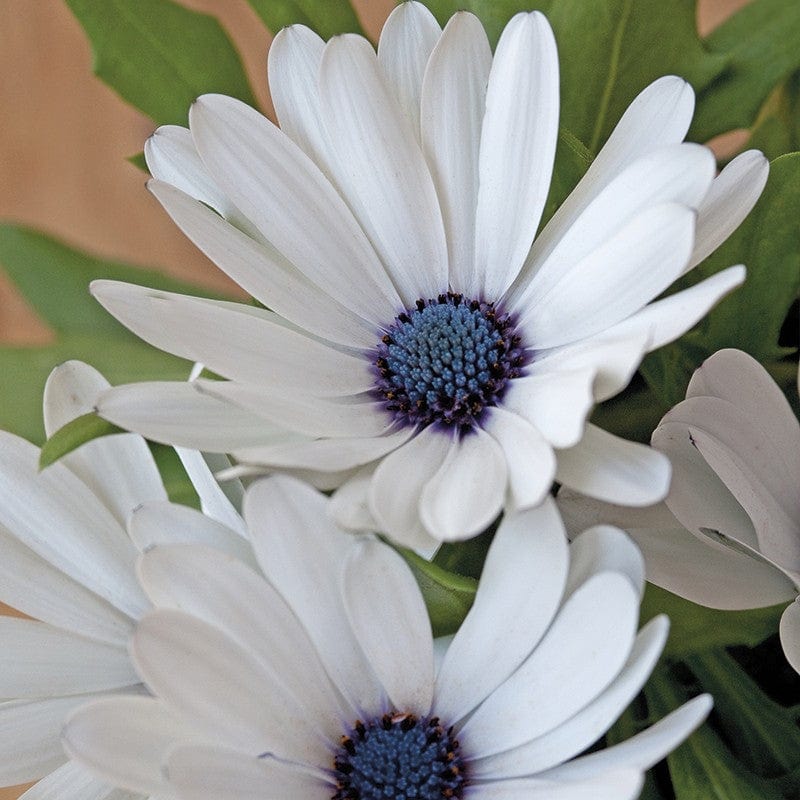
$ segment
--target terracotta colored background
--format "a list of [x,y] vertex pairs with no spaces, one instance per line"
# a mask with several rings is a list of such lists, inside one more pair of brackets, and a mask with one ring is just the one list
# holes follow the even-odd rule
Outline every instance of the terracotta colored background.
[[[144,174],[124,159],[139,151],[154,125],[126,104],[91,74],[91,53],[81,29],[61,0],[0,0],[0,219],[19,221],[59,236],[75,246],[104,256],[163,269],[176,276],[233,290],[226,278],[185,240],[158,205],[144,189]],[[216,14],[239,47],[262,109],[270,111],[264,66],[270,35],[244,0],[179,0],[186,6]],[[0,342],[31,343],[47,341],[49,333],[0,273]],[[374,38],[394,3],[390,0],[353,0],[367,32]],[[706,31],[747,0],[700,0],[699,30]],[[16,798],[24,786],[0,789],[0,800]]]

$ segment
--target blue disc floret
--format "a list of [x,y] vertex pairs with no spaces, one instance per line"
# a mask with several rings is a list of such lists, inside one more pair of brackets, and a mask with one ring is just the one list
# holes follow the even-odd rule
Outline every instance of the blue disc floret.
[[342,737],[341,745],[334,758],[334,776],[337,782],[337,790],[331,800],[437,800],[462,797],[466,776],[458,742],[454,737],[452,728],[445,728],[437,717],[421,719],[407,713],[391,713],[365,724],[357,720],[350,733]]
[[466,298],[460,294],[446,293],[433,300],[418,300],[415,308],[402,312],[386,331],[377,348],[375,364],[377,372],[376,394],[398,421],[414,425],[427,425],[437,421],[465,432],[478,422],[484,409],[497,404],[510,380],[520,375],[526,362],[525,352],[510,315],[498,313],[493,304]]

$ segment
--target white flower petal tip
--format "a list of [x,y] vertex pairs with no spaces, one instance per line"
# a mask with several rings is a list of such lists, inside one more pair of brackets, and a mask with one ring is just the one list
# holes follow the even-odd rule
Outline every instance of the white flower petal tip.
[[787,661],[800,674],[800,597],[786,608],[781,618],[779,632],[782,647]]

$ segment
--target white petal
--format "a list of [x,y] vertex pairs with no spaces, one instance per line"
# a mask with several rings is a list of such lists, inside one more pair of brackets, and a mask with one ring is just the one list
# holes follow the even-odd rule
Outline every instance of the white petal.
[[318,74],[325,42],[313,31],[304,25],[295,24],[285,27],[275,35],[268,53],[268,73],[270,93],[281,130],[303,149],[306,153],[329,178],[327,164],[328,159],[326,133],[321,113],[318,83]]
[[[681,525],[697,535],[702,527],[718,531],[755,549],[760,549],[757,534],[751,519],[695,445],[694,433],[699,431],[699,419],[693,424],[687,422],[683,414],[688,401],[684,401],[664,417],[654,432],[651,439],[653,446],[668,456],[673,465],[673,477],[667,504]],[[714,398],[693,398],[691,405],[707,400],[713,402]]]
[[629,770],[593,775],[590,779],[583,781],[552,781],[540,778],[517,779],[496,781],[480,785],[480,797],[489,800],[635,800],[639,795],[645,778],[640,772]]
[[122,427],[137,431],[150,440],[216,452],[230,452],[238,448],[262,444],[283,443],[288,439],[301,439],[275,428],[262,419],[237,407],[206,394],[201,394],[192,382],[160,382],[137,383],[114,387],[98,399],[97,411],[100,416]]
[[5,786],[23,783],[40,778],[63,764],[67,759],[62,748],[60,736],[64,721],[69,712],[93,699],[93,695],[79,695],[70,697],[28,701],[12,701],[0,703],[0,752],[4,753],[0,767],[0,785]]
[[369,503],[371,512],[382,530],[394,540],[413,548],[423,548],[431,543],[430,535],[425,533],[420,518],[420,498],[423,491],[442,466],[449,451],[451,440],[449,435],[430,426],[424,429],[381,461],[376,470],[370,486]]
[[723,297],[743,282],[745,278],[745,268],[739,265],[730,267],[689,288],[649,304],[627,319],[609,328],[605,334],[610,337],[645,336],[648,341],[647,352],[655,350],[676,339],[692,327]]
[[139,560],[138,573],[143,587],[156,607],[183,611],[220,629],[240,647],[255,657],[271,676],[272,681],[297,700],[304,708],[305,717],[334,740],[341,732],[343,723],[349,715],[349,708],[341,705],[337,694],[329,680],[314,648],[298,618],[274,588],[249,567],[234,557],[201,545],[166,545],[151,549]]
[[429,714],[433,697],[433,664],[432,633],[426,606],[412,573],[399,554],[376,540],[365,540],[352,550],[345,567],[342,586],[348,618],[359,643],[396,709],[422,716]]
[[570,568],[566,594],[570,594],[578,587],[587,581],[590,576],[601,572],[610,571],[626,576],[641,598],[644,592],[645,578],[645,565],[642,555],[630,537],[617,528],[607,525],[597,525],[586,530],[575,538],[570,548]]
[[[337,183],[392,278],[406,308],[412,307],[417,299],[433,298],[448,289],[446,245],[440,210],[431,177],[410,124],[391,95],[371,45],[362,37],[346,34],[331,40],[326,47],[320,71],[320,85],[325,121],[331,136],[332,160]],[[351,284],[357,293],[361,292],[359,281]],[[384,322],[391,321],[398,308]]]
[[141,505],[132,515],[129,524],[129,534],[136,545],[143,552],[154,546],[184,543],[205,544],[230,555],[246,563],[255,563],[251,547],[246,540],[221,523],[191,508],[182,505],[166,502]]
[[640,214],[658,205],[673,203],[694,209],[701,205],[715,174],[715,160],[709,148],[694,144],[676,144],[654,150],[633,161],[587,203],[557,238],[551,232],[551,227],[560,228],[561,222],[558,212],[535,241],[523,271],[510,294],[510,310],[523,309],[534,296],[546,292],[560,280],[562,272],[614,237]]
[[566,601],[539,645],[517,671],[488,698],[467,721],[458,736],[476,757],[487,756],[522,744],[553,729],[595,700],[617,676],[628,658],[635,634],[639,608],[639,597],[627,578],[613,573],[602,573],[592,577]]
[[197,149],[212,175],[225,192],[259,229],[270,243],[313,282],[344,305],[378,326],[394,318],[401,303],[356,220],[334,188],[308,157],[284,134],[256,111],[237,100],[219,95],[203,95],[190,109],[190,127]]
[[308,800],[326,800],[335,793],[335,786],[278,759],[267,756],[261,758],[235,751],[206,746],[178,747],[170,753],[166,765],[170,786],[181,800],[206,800],[211,797],[227,800],[285,800],[289,798],[304,798]]
[[663,454],[649,447],[614,436],[589,423],[580,442],[575,447],[557,451],[558,462],[556,480],[591,497],[630,506],[652,505],[665,497],[669,489],[671,472],[669,461]]
[[112,786],[99,780],[81,766],[71,761],[64,764],[40,780],[33,786],[20,796],[20,800],[136,800],[136,798],[126,791]]
[[486,410],[486,415],[482,422],[483,429],[493,437],[501,447],[507,464],[508,482],[508,494],[507,511],[530,508],[540,503],[550,490],[556,470],[556,458],[552,448],[536,427],[522,416],[500,407],[492,407]]
[[244,511],[258,560],[267,578],[290,603],[315,645],[328,673],[353,708],[360,709],[365,717],[384,712],[385,697],[347,621],[339,579],[345,558],[356,542],[355,538],[337,528],[328,518],[326,498],[295,479],[276,476],[256,482],[246,493]]
[[339,527],[352,531],[362,531],[373,532],[379,530],[379,526],[369,509],[369,488],[374,471],[372,467],[365,467],[360,470],[350,479],[336,490],[331,499],[328,510],[330,516]]
[[[142,502],[166,499],[166,494],[155,462],[144,440],[140,436],[120,434],[91,441],[61,460],[87,485],[124,527],[131,510]],[[99,394],[111,386],[93,367],[78,361],[68,361],[55,368],[48,378],[44,392],[44,413],[45,429],[48,436],[76,417],[93,411]]]
[[241,506],[244,490],[240,481],[228,481],[222,484],[214,477],[214,473],[230,467],[230,461],[226,456],[217,454],[204,454],[198,451],[185,448],[176,448],[180,461],[199,497],[203,514],[220,522],[243,537],[247,537],[246,528],[238,510]]
[[560,240],[582,212],[603,190],[609,183],[629,165],[646,155],[664,146],[680,143],[686,135],[694,111],[694,92],[686,81],[675,76],[665,76],[646,87],[629,106],[584,176],[560,208],[537,240],[536,249],[547,250]]
[[557,780],[578,780],[596,775],[598,771],[602,772],[623,768],[633,768],[645,771],[664,758],[691,734],[705,720],[713,705],[710,695],[701,695],[686,703],[652,726],[622,743],[573,760],[542,774],[546,778]]
[[41,622],[0,616],[0,698],[41,698],[116,689],[140,683],[135,672],[124,647],[98,642],[64,631]]
[[779,630],[782,647],[787,660],[796,671],[800,674],[800,597],[786,608],[781,618]]
[[[494,538],[486,559],[473,606],[450,644],[437,677],[434,713],[452,722],[462,719],[505,681],[533,650],[550,624],[558,608],[566,581],[568,557],[565,531],[552,501],[545,501],[540,507],[505,516]],[[535,573],[538,577],[534,582],[530,579]]]
[[[776,461],[780,459],[781,465],[770,472],[770,487],[779,492],[785,492],[791,498],[796,498],[796,478],[800,473],[800,426],[784,394],[759,362],[744,352],[732,349],[723,349],[710,356],[694,373],[687,389],[687,397],[706,396],[721,398],[733,404],[741,414],[759,428],[762,435],[769,440],[770,449],[774,451]],[[786,486],[773,487],[773,478],[779,484],[786,482]],[[731,434],[731,443],[739,438]]]
[[553,276],[551,262],[534,277],[521,322],[528,341],[542,349],[574,342],[607,329],[638,311],[670,285],[682,272],[690,254],[694,238],[695,211],[674,203],[667,203],[642,211],[628,224],[579,261],[568,264],[558,261],[559,276]]
[[596,371],[594,365],[571,367],[571,364],[560,364],[557,358],[532,363],[530,374],[511,380],[502,399],[502,407],[524,418],[537,428],[551,446],[563,448],[576,444],[583,434],[586,420],[594,404],[593,387]]
[[442,32],[432,13],[420,2],[405,2],[396,7],[386,20],[381,32],[378,47],[378,59],[399,105],[411,122],[412,129],[418,136],[420,123],[420,102],[424,74],[430,55]]
[[371,347],[375,342],[374,324],[366,321],[349,307],[335,300],[310,280],[269,243],[257,240],[236,228],[203,204],[170,185],[157,181],[149,181],[148,188],[187,237],[224,272],[256,299],[290,321],[311,333],[347,346]]
[[514,777],[535,774],[566,761],[587,748],[603,735],[638,693],[649,677],[666,643],[669,626],[667,618],[662,615],[650,621],[638,634],[628,661],[612,684],[590,704],[556,728],[537,738],[520,746],[470,764],[470,773],[476,776],[489,778],[493,776]]
[[315,761],[325,750],[314,722],[306,717],[299,699],[273,676],[250,649],[242,646],[221,630],[188,614],[176,610],[158,609],[145,616],[139,623],[131,643],[131,655],[138,670],[153,693],[164,700],[178,716],[191,720],[194,729],[207,736],[212,736],[224,746],[236,747],[255,754],[271,750],[284,757]]
[[156,181],[169,185],[215,210],[219,215],[238,224],[250,225],[244,219],[240,212],[215,182],[204,165],[195,147],[190,131],[180,126],[172,125],[165,125],[159,127],[145,143],[144,152],[148,168]]
[[148,697],[107,697],[85,705],[70,716],[64,728],[62,740],[64,748],[68,755],[100,777],[116,785],[147,794],[165,791],[167,787],[162,770],[162,758],[169,747],[176,741],[195,739],[190,727],[180,722],[176,716],[159,701]]
[[257,385],[273,385],[326,396],[353,394],[371,389],[374,383],[368,359],[345,354],[286,326],[281,318],[274,314],[242,304],[219,302],[109,281],[94,281],[91,287],[93,294],[107,310],[148,343],[191,361],[200,362],[213,371],[225,377]]
[[701,538],[683,528],[664,503],[644,508],[628,508],[604,503],[584,497],[563,488],[559,493],[558,503],[570,535],[598,521],[607,522],[625,529],[634,540],[644,556],[647,580],[676,594],[708,607],[726,609],[742,609],[773,605],[791,598],[796,592],[793,582],[779,570],[742,552],[718,545],[710,538]]
[[483,276],[483,297],[497,301],[516,277],[528,253],[540,220],[549,189],[557,140],[559,108],[558,57],[551,26],[540,12],[516,14],[505,27],[497,46],[489,79],[480,148],[480,184],[476,215],[475,245],[478,274]]
[[702,261],[724,242],[748,215],[758,200],[766,184],[769,171],[769,163],[760,151],[750,150],[741,154],[729,162],[713,182],[709,191],[699,208],[695,246],[687,268],[691,268]]
[[335,437],[364,438],[388,433],[392,425],[392,419],[381,403],[368,396],[335,398],[325,398],[286,391],[280,384],[274,388],[230,381],[216,381],[201,379],[194,383],[198,390],[264,418],[266,422],[309,437]]
[[[800,573],[800,502],[797,491],[800,468],[798,454],[792,454],[790,464],[795,467],[794,473],[788,473],[777,449],[764,446],[774,437],[764,433],[763,427],[744,417],[726,401],[715,398],[689,398],[680,405],[686,407],[686,418],[694,418],[695,422],[689,429],[695,446],[709,466],[721,479],[751,519],[755,528],[759,552],[785,569]],[[698,408],[689,408],[697,403]]]
[[[232,453],[241,462],[275,467],[310,470],[317,472],[338,473],[360,467],[386,455],[399,447],[414,434],[414,428],[405,428],[383,436],[331,438],[312,440],[306,440],[299,437],[271,445],[233,448]],[[334,480],[329,489],[339,484]]]
[[479,183],[479,160],[481,129],[485,110],[485,96],[492,60],[491,49],[483,27],[478,18],[468,12],[459,12],[451,18],[431,56],[422,86],[421,109],[421,131],[423,147],[437,191],[448,245],[450,269],[450,284],[453,290],[474,297],[479,295],[481,287],[475,263],[475,220]]
[[43,559],[71,578],[105,599],[124,613],[136,618],[148,605],[132,574],[136,551],[125,532],[89,489],[64,465],[57,463],[40,472],[38,466],[39,450],[28,442],[5,432],[0,432],[0,528],[4,528]]
[[480,428],[476,427],[461,438],[454,437],[447,455],[440,468],[423,489],[420,496],[420,517],[425,528],[437,539],[450,541],[466,539],[484,530],[501,511],[506,494],[508,469],[503,451],[497,441]]
[[4,556],[0,559],[0,600],[25,614],[61,628],[111,644],[125,645],[132,629],[132,619],[76,580],[55,567],[18,539],[11,531],[0,525],[0,550]]
[[[569,345],[551,349],[537,353],[535,361],[526,368],[530,376],[542,376],[548,383],[564,372],[564,378],[571,377],[574,381],[586,368],[591,369],[594,375],[592,394],[595,401],[599,402],[615,395],[628,385],[648,348],[650,333],[645,326],[631,330],[627,333],[611,334],[619,325],[610,330]],[[563,399],[555,407],[545,411],[540,424],[546,425],[546,421],[551,415],[559,413]],[[571,442],[576,443],[583,431],[582,425]],[[588,404],[584,415],[588,416],[589,408]],[[513,383],[509,386],[513,391]]]

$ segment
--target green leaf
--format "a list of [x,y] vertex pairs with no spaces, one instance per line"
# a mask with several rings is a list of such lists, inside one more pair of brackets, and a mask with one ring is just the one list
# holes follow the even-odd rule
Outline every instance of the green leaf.
[[303,24],[313,29],[324,39],[328,39],[337,34],[348,32],[362,33],[362,29],[354,9],[349,0],[325,0],[324,4],[316,0],[248,0],[251,6],[274,34],[282,28],[292,24]]
[[220,297],[194,285],[171,279],[159,271],[101,259],[76,250],[45,234],[26,227],[9,223],[0,223],[0,264],[36,312],[58,333],[90,334],[96,336],[99,342],[107,335],[121,335],[125,330],[90,295],[88,285],[94,279],[103,278],[137,283],[168,291],[193,294],[205,297]]
[[124,429],[102,419],[93,412],[89,412],[72,420],[54,433],[44,444],[40,452],[39,465],[40,470],[47,467],[84,444],[97,438],[113,434],[124,433]]
[[430,618],[434,636],[439,636],[455,633],[471,607],[478,586],[475,579],[447,571],[417,555],[413,551],[402,548],[397,548],[410,567],[423,595]]
[[751,126],[762,104],[774,87],[800,66],[800,4],[791,0],[756,0],[737,12],[707,38],[706,44],[711,54],[727,62],[726,70],[699,94],[696,113],[689,137],[698,141],[705,141],[717,134],[738,128],[747,128]]
[[119,337],[82,333],[65,335],[54,344],[43,347],[0,347],[0,373],[4,377],[0,384],[0,428],[11,431],[38,445],[44,441],[42,414],[42,394],[47,377],[55,366],[73,358],[91,363],[113,384],[149,380],[186,380],[192,367],[190,363],[152,348],[124,330]]
[[[700,681],[704,690],[713,694],[717,716],[733,754],[751,770],[764,777],[778,777],[800,767],[800,729],[791,712],[770,698],[735,660],[723,650],[714,649],[693,654],[687,658],[687,664]],[[776,641],[777,658],[783,661],[784,657]]]
[[[718,734],[706,723],[666,758],[676,800],[782,800],[782,795],[774,785],[751,772],[731,754]],[[644,688],[650,713],[658,719],[672,711],[691,696],[667,670],[663,668],[657,668]]]
[[171,447],[155,443],[148,443],[152,452],[170,501],[195,508],[200,510],[200,500],[175,450]]
[[779,619],[785,605],[742,611],[725,611],[707,608],[691,602],[648,582],[641,607],[642,624],[658,614],[668,614],[671,624],[671,632],[665,652],[674,657],[681,657],[709,648],[743,644],[749,646],[755,646],[777,631]]
[[553,174],[551,180],[548,197],[545,206],[539,228],[541,230],[569,195],[588,169],[592,161],[592,156],[587,147],[573,134],[564,128],[560,128],[557,145]]
[[444,26],[451,16],[457,12],[463,10],[470,11],[480,18],[487,33],[490,43],[494,47],[503,29],[512,16],[521,10],[531,10],[536,9],[546,13],[553,0],[544,0],[524,5],[517,0],[425,0],[425,4],[432,10],[440,24]]
[[559,50],[562,104],[561,123],[595,154],[634,97],[649,83],[665,74],[676,74],[685,78],[697,89],[706,86],[725,66],[726,56],[709,55],[696,32],[694,0],[676,0],[666,3],[661,0],[607,0],[601,3],[588,3],[583,0],[553,0],[546,11],[555,32]]
[[94,56],[94,72],[123,98],[150,117],[158,124],[186,124],[188,108],[200,94],[216,92],[236,97],[251,105],[257,105],[238,54],[218,21],[211,16],[190,10],[170,0],[72,0],[65,0],[91,40]]
[[800,216],[800,152],[780,157],[772,162],[767,186],[758,203],[747,219],[721,247],[674,287],[684,288],[732,264],[744,263],[748,269],[745,284],[720,302],[696,327],[680,340],[649,355],[642,364],[641,370],[650,385],[669,407],[683,399],[691,375],[704,359],[723,347],[734,347],[745,351],[764,363],[779,359],[788,352],[778,345],[778,337],[790,306],[800,290],[800,244],[797,221]]
[[800,73],[796,73],[787,81],[772,92],[759,113],[752,130],[748,147],[762,150],[768,158],[774,159],[784,154],[800,150]]

